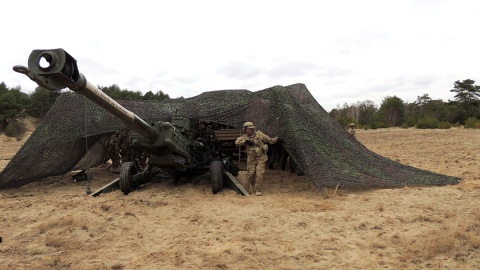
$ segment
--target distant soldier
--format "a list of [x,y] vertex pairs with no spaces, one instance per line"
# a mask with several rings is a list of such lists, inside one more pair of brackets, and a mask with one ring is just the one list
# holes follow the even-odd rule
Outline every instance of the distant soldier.
[[137,166],[144,167],[148,158],[148,154],[137,147],[133,147],[130,143],[130,138],[131,130],[128,128],[124,128],[126,129],[121,130],[117,136],[115,148],[119,154],[121,158],[121,162],[134,162]]
[[268,168],[270,169],[274,169],[274,164],[280,161],[281,153],[283,147],[282,142],[279,141],[275,144],[268,144],[269,147],[268,152],[269,157],[268,162]]
[[256,131],[254,126],[252,122],[246,122],[243,126],[245,134],[244,134],[236,139],[235,144],[238,146],[247,145],[247,169],[248,179],[251,187],[254,187],[256,196],[262,196],[262,191],[263,175],[265,171],[265,164],[268,159],[267,153],[268,149],[267,143],[274,144],[278,142],[279,138],[271,138],[262,132],[260,131]]
[[354,137],[355,137],[356,132],[355,129],[355,124],[353,123],[352,122],[349,126],[348,133]]
[[201,136],[205,141],[207,145],[210,150],[214,150],[214,147],[215,145],[218,141],[218,139],[215,134],[214,130],[213,130],[211,125],[206,125],[206,123],[203,125],[201,125]]
[[287,162],[288,164],[290,169],[290,173],[294,173],[297,172],[297,175],[302,176],[304,175],[304,173],[293,159],[291,156],[283,146],[281,149],[280,158],[280,162],[281,168],[284,172],[286,169]]
[[212,129],[211,125],[207,125],[206,121],[201,121],[198,129],[193,131],[194,136],[193,134],[194,139],[203,143],[208,150],[211,156],[212,155],[213,155],[215,151],[215,145],[217,144],[218,140],[213,129]]
[[115,148],[118,153],[120,154],[122,162],[127,162],[134,161],[133,154],[131,150],[131,148],[129,144],[129,137],[130,129],[126,128],[122,130],[121,130],[117,137]]
[[113,133],[107,140],[106,145],[109,156],[112,162],[112,170],[116,170],[120,165],[120,155],[119,150],[118,152],[116,148],[118,137],[120,133],[120,131],[116,131],[114,135]]

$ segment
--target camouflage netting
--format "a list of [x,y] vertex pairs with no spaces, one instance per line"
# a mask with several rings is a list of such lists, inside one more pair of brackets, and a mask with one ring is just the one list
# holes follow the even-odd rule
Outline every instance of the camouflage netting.
[[[425,185],[441,185],[456,184],[460,182],[460,178],[438,174],[398,163],[372,152],[350,135],[322,108],[303,84],[295,84],[286,87],[278,86],[255,92],[244,90],[227,90],[206,92],[192,98],[161,101],[120,101],[119,103],[147,121],[156,120],[168,121],[178,110],[178,115],[208,120],[240,128],[245,121],[252,121],[258,129],[271,136],[279,136],[285,139],[285,147],[299,166],[317,187],[334,187],[338,185],[346,187],[395,187]],[[0,174],[0,188],[9,188],[21,186],[38,180],[48,176],[61,175],[71,171],[98,166],[108,159],[104,144],[109,135],[125,126],[122,122],[106,111],[80,95],[72,93],[65,93],[60,96],[42,124],[38,127],[20,150]]]

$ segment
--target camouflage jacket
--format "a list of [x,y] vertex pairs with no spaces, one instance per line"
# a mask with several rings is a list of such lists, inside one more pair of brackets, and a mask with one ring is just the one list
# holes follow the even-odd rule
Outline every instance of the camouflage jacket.
[[[247,151],[247,162],[254,161],[253,160],[266,162],[268,158],[266,154],[268,150],[268,146],[266,143],[274,144],[277,143],[278,138],[271,138],[262,132],[257,130],[253,136],[249,136],[246,134],[241,135],[243,136],[238,137],[236,141],[235,140],[235,145],[240,146],[247,144],[246,149]],[[246,141],[252,141],[254,145],[248,145]]]
[[353,128],[350,128],[346,131],[348,131],[348,133],[354,136],[355,136],[356,132],[357,131]]

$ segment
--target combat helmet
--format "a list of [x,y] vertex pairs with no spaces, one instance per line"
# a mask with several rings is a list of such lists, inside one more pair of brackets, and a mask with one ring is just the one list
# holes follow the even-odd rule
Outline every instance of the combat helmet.
[[243,126],[244,129],[251,128],[251,129],[255,129],[255,127],[252,122],[245,122]]
[[351,127],[355,127],[355,123],[351,123],[350,126]]

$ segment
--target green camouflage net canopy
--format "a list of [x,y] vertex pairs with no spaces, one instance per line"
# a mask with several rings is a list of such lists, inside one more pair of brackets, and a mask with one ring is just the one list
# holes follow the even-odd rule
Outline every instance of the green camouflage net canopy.
[[[456,184],[460,182],[460,178],[435,173],[401,164],[372,152],[344,130],[316,101],[303,83],[287,86],[277,86],[254,92],[247,90],[226,90],[206,92],[191,98],[172,99],[164,101],[118,101],[121,105],[135,113],[147,122],[157,120],[168,121],[172,116],[177,115],[200,119],[205,119],[234,127],[241,128],[244,122],[253,121],[257,129],[271,136],[278,136],[285,139],[285,148],[301,169],[315,184],[318,188],[339,186],[348,187],[381,188],[394,187]],[[104,145],[108,137],[117,130],[126,127],[121,121],[83,96],[69,92],[61,95],[42,123],[32,134],[24,145],[0,174],[0,188],[9,188],[18,187],[50,176],[61,175],[71,171],[95,167],[109,159]]]

